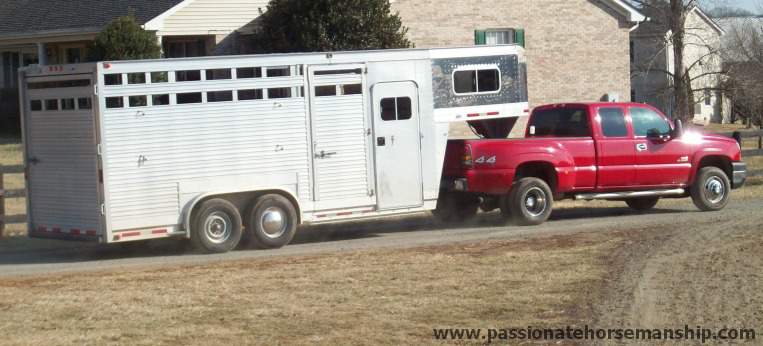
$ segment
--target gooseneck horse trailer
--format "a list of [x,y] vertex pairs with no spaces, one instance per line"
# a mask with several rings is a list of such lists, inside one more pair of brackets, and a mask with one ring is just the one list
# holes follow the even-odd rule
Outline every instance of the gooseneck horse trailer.
[[189,238],[203,251],[224,253],[243,241],[264,249],[287,245],[300,225],[427,211],[436,207],[450,123],[517,117],[527,114],[526,66],[521,46],[506,46],[211,57],[178,59],[104,62],[54,66],[33,66],[21,69],[20,82],[28,200],[28,224],[31,237],[50,237],[114,243],[168,237]]

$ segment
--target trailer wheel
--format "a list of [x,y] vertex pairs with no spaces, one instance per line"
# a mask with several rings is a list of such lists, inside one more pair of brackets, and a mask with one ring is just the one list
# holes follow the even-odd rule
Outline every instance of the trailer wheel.
[[523,178],[516,182],[502,204],[501,210],[504,215],[513,219],[516,224],[525,226],[542,224],[548,219],[552,211],[553,205],[553,195],[550,188],[546,182],[541,179],[532,177]]
[[693,201],[696,207],[703,211],[717,211],[723,209],[727,204],[729,200],[729,196],[731,189],[731,185],[728,177],[724,171],[716,167],[703,167],[697,174],[696,180],[690,188],[690,193]]
[[216,198],[202,202],[194,214],[194,221],[191,226],[192,235],[191,238],[195,248],[208,253],[223,253],[233,250],[238,244],[242,235],[242,221],[241,216],[237,208],[227,200]]
[[268,194],[258,198],[247,214],[247,231],[246,238],[250,246],[263,249],[270,249],[283,247],[291,241],[296,233],[298,220],[297,211],[291,201],[281,195],[275,194]]
[[432,213],[438,221],[446,223],[457,223],[469,221],[475,217],[478,211],[480,204],[479,198],[469,194],[446,191],[441,191],[437,203],[436,209],[432,210]]
[[660,197],[648,197],[644,198],[634,198],[625,200],[626,204],[632,209],[638,211],[645,211],[653,209],[659,201]]

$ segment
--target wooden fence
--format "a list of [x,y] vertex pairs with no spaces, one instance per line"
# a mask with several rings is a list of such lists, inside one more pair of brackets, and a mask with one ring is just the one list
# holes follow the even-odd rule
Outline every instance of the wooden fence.
[[[17,215],[5,215],[6,205],[4,200],[14,198],[24,198],[26,194],[25,189],[17,189],[5,190],[3,182],[5,175],[12,174],[24,174],[24,167],[20,165],[10,166],[4,166],[0,165],[0,237],[4,232],[6,224],[20,224],[26,222],[26,215],[21,214]],[[757,139],[757,149],[749,149],[743,150],[743,158],[755,156],[763,156],[763,130],[757,131],[739,131],[731,133],[723,133],[723,135],[734,138],[740,141],[752,139]],[[763,170],[748,171],[748,176],[753,177],[759,177],[763,176]]]
[[26,223],[26,215],[21,214],[17,215],[6,215],[6,199],[19,198],[24,198],[26,194],[25,189],[14,189],[8,190],[4,189],[4,177],[9,174],[24,174],[24,167],[20,165],[10,166],[0,166],[0,236],[2,236],[4,232],[6,224],[11,224]]
[[[759,130],[757,131],[737,131],[729,133],[721,133],[723,135],[737,139],[741,145],[745,141],[751,139],[756,140],[757,144],[757,149],[743,149],[742,154],[743,159],[750,157],[759,156],[763,156],[763,130]],[[759,177],[763,176],[763,170],[757,170],[753,171],[748,171],[748,177]]]

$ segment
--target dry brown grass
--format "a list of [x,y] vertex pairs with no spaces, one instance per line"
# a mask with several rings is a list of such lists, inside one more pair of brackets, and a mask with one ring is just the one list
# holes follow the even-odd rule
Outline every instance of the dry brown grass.
[[618,236],[585,234],[515,241],[491,241],[478,244],[442,246],[398,251],[388,250],[319,256],[245,261],[156,270],[80,274],[28,279],[3,280],[0,284],[0,331],[6,344],[240,344],[244,343],[285,344],[407,344],[432,342],[432,327],[493,327],[556,326],[588,322],[592,312],[590,303],[603,286],[606,276],[606,256],[619,243]]

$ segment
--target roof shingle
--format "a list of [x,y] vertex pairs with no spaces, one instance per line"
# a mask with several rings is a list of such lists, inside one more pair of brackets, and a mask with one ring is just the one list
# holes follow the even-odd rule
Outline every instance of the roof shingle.
[[102,28],[116,17],[126,15],[132,11],[138,20],[142,24],[158,16],[184,0],[1,0],[0,5],[0,35],[33,34],[39,32],[66,30],[74,31],[78,29],[93,28]]

